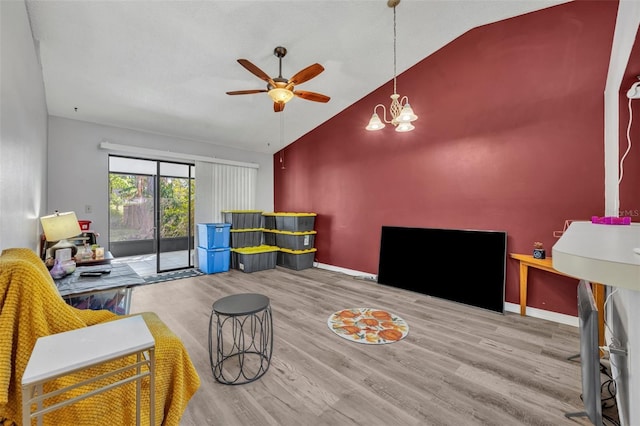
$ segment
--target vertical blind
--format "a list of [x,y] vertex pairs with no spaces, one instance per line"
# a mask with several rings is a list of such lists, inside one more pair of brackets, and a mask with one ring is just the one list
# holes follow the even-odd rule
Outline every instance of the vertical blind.
[[195,169],[196,179],[196,196],[195,217],[196,223],[217,223],[222,222],[222,210],[251,210],[255,209],[256,198],[257,172],[256,168],[197,161]]

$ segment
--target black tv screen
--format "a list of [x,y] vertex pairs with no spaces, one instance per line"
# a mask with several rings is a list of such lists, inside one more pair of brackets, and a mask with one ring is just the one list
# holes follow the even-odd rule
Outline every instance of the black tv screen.
[[382,226],[378,278],[378,283],[397,287],[490,310],[504,313],[504,299],[507,232],[496,231],[418,228]]

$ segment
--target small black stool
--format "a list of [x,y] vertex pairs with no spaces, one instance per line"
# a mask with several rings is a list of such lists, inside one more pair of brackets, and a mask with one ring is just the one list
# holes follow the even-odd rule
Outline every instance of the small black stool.
[[[253,382],[262,376],[269,369],[273,345],[272,317],[269,297],[260,294],[247,293],[228,296],[213,302],[209,325],[209,348],[210,364],[214,378],[219,382],[225,384],[241,384]],[[213,336],[214,316],[216,320],[216,334],[215,345]],[[225,352],[225,344],[228,348]]]

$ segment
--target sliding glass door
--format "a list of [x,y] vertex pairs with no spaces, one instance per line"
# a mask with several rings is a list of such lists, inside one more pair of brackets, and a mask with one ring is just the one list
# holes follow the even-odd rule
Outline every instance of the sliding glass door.
[[195,190],[194,165],[165,162],[157,162],[158,178],[156,215],[157,267],[158,272],[185,268],[193,266],[194,205]]
[[156,266],[151,273],[168,271],[193,267],[194,204],[195,194],[195,167],[189,164],[113,156],[109,156],[109,202],[110,206],[109,247],[114,257],[124,257],[135,256],[137,261]]

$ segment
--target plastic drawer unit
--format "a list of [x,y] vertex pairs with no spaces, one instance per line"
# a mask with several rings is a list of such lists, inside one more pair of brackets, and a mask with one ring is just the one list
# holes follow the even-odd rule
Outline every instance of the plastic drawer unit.
[[274,269],[276,266],[278,247],[273,246],[261,245],[261,246],[241,248],[235,248],[231,249],[232,255],[232,267],[247,273],[270,269]]
[[129,315],[132,292],[132,287],[146,283],[127,263],[115,263],[102,265],[80,266],[71,274],[60,279],[54,280],[58,292],[67,304],[79,309],[107,310],[120,315]]
[[116,290],[99,290],[93,291],[85,295],[73,296],[63,296],[66,303],[78,309],[103,310],[108,310],[119,315],[129,315],[131,295],[131,288],[124,288]]
[[296,270],[300,270],[313,267],[315,256],[317,249],[315,248],[304,250],[290,250],[281,247],[277,255],[277,265]]

